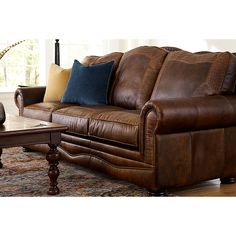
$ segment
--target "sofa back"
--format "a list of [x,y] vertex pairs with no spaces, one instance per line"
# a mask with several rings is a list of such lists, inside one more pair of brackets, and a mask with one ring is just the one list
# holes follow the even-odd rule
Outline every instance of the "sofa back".
[[192,97],[227,93],[231,93],[235,90],[236,74],[236,57],[232,54],[228,52],[222,52],[214,53],[208,52],[192,53],[181,50],[170,52],[167,56],[159,74],[154,88],[152,94],[151,99],[155,100],[160,99],[178,98],[187,97]]
[[109,100],[109,104],[122,107],[128,109],[141,109],[146,102],[150,99],[156,100],[161,99],[188,97],[201,96],[235,92],[236,74],[236,56],[228,52],[215,53],[209,52],[202,52],[192,53],[173,47],[166,47],[160,48],[153,46],[142,46],[133,49],[125,53],[117,52],[112,53],[102,56],[87,56],[82,63],[89,65],[115,60],[112,86],[110,89]]
[[111,101],[112,105],[119,106],[128,109],[141,109],[144,104],[149,100],[154,86],[158,75],[165,58],[168,53],[168,51],[164,49],[152,46],[143,46],[131,50],[123,54],[118,67],[116,73],[111,94]]
[[103,56],[94,56],[96,55],[87,56],[83,59],[82,64],[88,65],[92,65],[96,64],[103,63],[111,61],[114,61],[113,72],[111,79],[111,81],[109,86],[108,100],[110,104],[111,96],[112,87],[115,79],[115,74],[121,59],[123,55],[123,53],[121,52],[113,52],[108,54],[107,54]]
[[120,60],[123,55],[123,53],[121,52],[113,52],[108,54],[107,54],[103,56],[89,56],[85,57],[83,61],[82,60],[82,64],[88,65],[92,65],[96,64],[103,63],[111,61],[114,61],[114,71],[116,71],[119,64]]

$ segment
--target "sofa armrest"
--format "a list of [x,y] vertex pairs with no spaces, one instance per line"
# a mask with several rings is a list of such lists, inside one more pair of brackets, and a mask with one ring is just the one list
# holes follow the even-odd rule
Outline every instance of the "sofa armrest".
[[217,95],[215,96],[198,97],[188,98],[170,99],[166,100],[152,101],[147,102],[144,106],[141,112],[141,119],[143,123],[147,118],[149,113],[152,111],[156,114],[156,118],[155,133],[162,134],[173,133],[206,129],[222,128],[232,126],[236,126],[236,95],[225,96]]
[[19,115],[22,115],[24,107],[25,107],[31,104],[38,103],[43,101],[44,95],[46,88],[46,86],[42,86],[38,87],[27,87],[17,88],[17,90],[15,92],[14,97],[15,103],[19,110]]

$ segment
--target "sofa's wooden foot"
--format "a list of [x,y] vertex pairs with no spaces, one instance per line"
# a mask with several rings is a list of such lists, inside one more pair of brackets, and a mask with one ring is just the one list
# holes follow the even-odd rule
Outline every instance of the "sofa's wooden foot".
[[22,147],[23,152],[33,152],[33,150],[27,147]]
[[236,182],[236,178],[232,177],[223,177],[225,178],[220,178],[221,184],[232,184]]
[[167,191],[169,190],[163,189],[155,192],[149,192],[150,196],[165,197],[170,197],[177,196],[171,193]]

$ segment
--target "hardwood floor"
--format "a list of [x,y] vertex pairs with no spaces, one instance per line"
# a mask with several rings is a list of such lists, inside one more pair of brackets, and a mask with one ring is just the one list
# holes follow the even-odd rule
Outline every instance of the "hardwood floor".
[[220,180],[218,179],[217,179],[209,181],[205,181],[199,184],[194,185],[187,187],[179,188],[174,190],[170,190],[170,193],[177,196],[196,197],[205,197],[203,196],[210,197],[231,197],[236,196],[236,183],[232,184],[220,184]]

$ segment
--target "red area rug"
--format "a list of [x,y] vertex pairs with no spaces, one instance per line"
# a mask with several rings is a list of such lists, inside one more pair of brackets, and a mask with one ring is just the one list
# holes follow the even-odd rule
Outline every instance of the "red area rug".
[[[49,185],[49,179],[47,175],[48,168],[48,164],[46,160],[45,155],[38,152],[23,152],[21,147],[13,148],[3,149],[2,159],[3,167],[0,171],[0,196],[4,197],[15,196],[48,196],[47,192]],[[61,161],[59,165],[60,173],[58,180],[60,190],[60,194],[57,196],[78,196],[82,197],[95,196],[114,196],[118,197],[125,196],[149,196],[149,193],[144,189],[133,184],[127,182],[114,179],[106,175],[81,167],[77,165]]]

